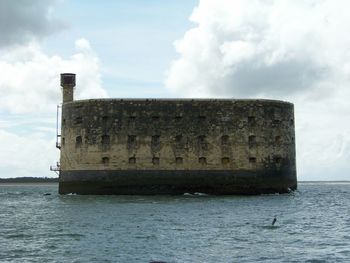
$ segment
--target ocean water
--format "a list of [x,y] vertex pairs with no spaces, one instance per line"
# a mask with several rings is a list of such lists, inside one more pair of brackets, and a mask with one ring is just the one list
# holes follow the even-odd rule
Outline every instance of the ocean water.
[[[57,194],[57,184],[28,185],[24,184],[0,185],[0,262],[350,262],[350,183],[300,183],[298,191],[283,195],[240,196],[206,196],[202,194],[178,196],[85,196],[71,195],[61,196]],[[275,226],[270,225],[275,215],[277,220]]]

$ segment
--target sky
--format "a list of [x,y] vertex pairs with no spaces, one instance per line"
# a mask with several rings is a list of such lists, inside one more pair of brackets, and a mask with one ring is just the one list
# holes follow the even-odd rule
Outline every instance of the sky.
[[207,98],[265,98],[287,100],[295,104],[295,116],[298,180],[350,180],[350,49],[350,18],[347,14],[350,3],[344,0],[250,0],[150,0],[106,1],[88,0],[84,1],[62,0],[0,0],[0,178],[26,176],[51,177],[57,176],[49,170],[49,166],[59,160],[59,151],[55,148],[56,106],[61,100],[61,90],[59,86],[59,74],[63,72],[73,72],[77,74],[76,98],[136,97]]

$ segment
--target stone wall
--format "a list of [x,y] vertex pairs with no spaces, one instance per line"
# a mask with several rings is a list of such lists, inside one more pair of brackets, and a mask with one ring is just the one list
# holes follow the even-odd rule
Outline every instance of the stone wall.
[[295,150],[294,113],[293,104],[281,101],[265,100],[245,100],[215,99],[211,100],[201,99],[176,100],[164,99],[95,99],[64,103],[62,111],[62,132],[61,171],[88,170],[223,170],[238,170],[243,171],[288,169],[288,174],[295,176]]

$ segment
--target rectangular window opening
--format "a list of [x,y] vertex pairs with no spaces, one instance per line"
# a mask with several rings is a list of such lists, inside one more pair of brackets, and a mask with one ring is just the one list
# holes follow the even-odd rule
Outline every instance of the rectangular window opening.
[[255,117],[253,116],[248,116],[248,124],[250,125],[254,125],[255,123]]
[[205,143],[206,141],[206,136],[204,135],[199,135],[201,136],[197,136],[199,137],[197,138],[199,143]]
[[134,157],[130,157],[129,160],[129,164],[136,164],[136,158]]
[[206,165],[207,163],[206,158],[204,157],[200,157],[198,160],[201,165]]
[[110,164],[109,163],[109,157],[103,157],[102,159],[102,163],[106,165]]
[[176,135],[175,138],[176,143],[181,143],[183,138],[183,136],[181,135]]
[[254,135],[250,135],[248,138],[249,147],[250,146],[254,146],[256,143],[256,136]]
[[101,138],[101,143],[104,145],[109,145],[110,143],[110,136],[108,135],[103,135]]
[[160,142],[160,135],[153,135],[152,138],[152,143],[151,141],[152,145],[158,145]]
[[256,163],[256,157],[249,157],[249,162],[252,163]]
[[274,161],[277,165],[278,164],[282,163],[282,157],[278,156],[274,157]]
[[281,124],[281,120],[279,119],[274,119],[273,121],[273,125],[280,125]]
[[229,142],[229,136],[227,135],[223,135],[221,138],[221,144],[223,145],[227,145]]
[[230,164],[230,158],[228,157],[223,157],[221,160],[222,165],[224,165],[225,166]]
[[76,148],[80,148],[82,145],[82,137],[81,136],[77,136],[76,139]]
[[206,116],[202,115],[200,115],[199,114],[198,119],[200,122],[204,122],[206,120]]
[[281,136],[276,136],[275,138],[275,142],[276,144],[280,144],[282,141]]
[[128,143],[131,144],[136,143],[136,135],[128,135]]
[[176,164],[179,165],[183,164],[183,158],[181,157],[176,157]]
[[75,124],[81,124],[82,122],[82,117],[76,117],[75,120]]

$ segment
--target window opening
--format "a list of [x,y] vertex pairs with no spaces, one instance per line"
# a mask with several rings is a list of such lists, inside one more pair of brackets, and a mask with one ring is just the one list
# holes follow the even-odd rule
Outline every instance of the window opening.
[[248,124],[250,125],[254,125],[255,123],[255,117],[253,116],[248,116]]
[[160,118],[159,115],[153,115],[152,117],[152,121],[159,121]]
[[179,164],[177,165],[182,164],[183,164],[183,158],[181,157],[176,157],[176,164]]
[[199,163],[203,165],[204,165],[208,162],[206,162],[206,158],[204,157],[200,157],[199,159]]
[[136,142],[136,135],[128,135],[128,143],[131,144]]
[[158,145],[160,142],[160,135],[153,135],[152,138],[152,144],[154,145]]
[[183,136],[181,135],[176,135],[175,138],[176,143],[181,143],[182,141]]
[[101,141],[103,145],[109,145],[110,143],[110,136],[108,135],[104,135],[101,137]]
[[229,142],[229,136],[227,135],[223,135],[221,138],[221,144],[224,145],[228,144]]
[[276,136],[275,138],[275,142],[276,144],[280,144],[282,141],[281,136]]
[[76,117],[75,120],[75,124],[81,124],[82,122],[82,117]]
[[109,163],[109,157],[103,157],[102,159],[102,163],[106,165],[110,164]]
[[205,135],[201,135],[199,136],[198,137],[198,142],[201,143],[205,143],[206,137]]
[[230,158],[226,157],[223,157],[221,160],[222,164],[224,165],[228,165],[230,162]]
[[256,163],[256,157],[249,157],[249,162],[252,163]]
[[77,148],[81,147],[82,143],[82,137],[81,136],[77,136],[76,139],[76,148]]
[[248,139],[249,145],[250,146],[254,146],[256,143],[256,136],[254,135],[250,135]]

